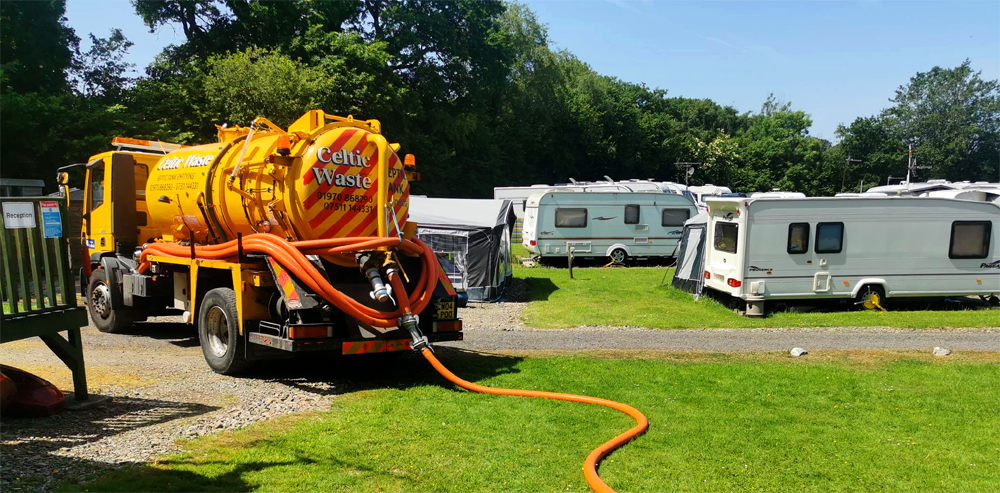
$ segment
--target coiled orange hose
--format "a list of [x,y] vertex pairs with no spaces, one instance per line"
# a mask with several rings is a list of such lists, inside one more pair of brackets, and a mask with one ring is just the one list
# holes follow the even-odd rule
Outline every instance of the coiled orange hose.
[[599,476],[597,472],[597,464],[606,456],[614,450],[646,431],[648,427],[648,421],[644,414],[632,407],[625,404],[605,399],[561,393],[515,389],[493,388],[480,385],[467,381],[456,376],[445,367],[441,363],[427,347],[420,352],[444,378],[456,385],[472,392],[499,395],[543,398],[599,405],[611,408],[627,414],[636,420],[636,426],[608,441],[592,451],[585,460],[583,468],[586,481],[595,492],[602,493],[614,493],[613,489],[608,486]]
[[[381,238],[361,237],[289,242],[272,234],[251,234],[242,239],[243,250],[248,253],[262,253],[272,257],[306,286],[351,317],[366,324],[379,327],[394,327],[404,311],[400,309],[389,312],[377,310],[364,305],[336,289],[305,255],[325,255],[363,251],[383,247],[395,247],[405,253],[419,255],[422,260],[422,268],[413,293],[407,300],[414,313],[421,313],[429,303],[437,284],[439,265],[436,256],[428,246],[418,239]],[[191,256],[190,247],[171,243],[153,243],[146,246],[141,253],[138,271],[143,274],[151,265],[147,259],[149,254],[183,258]],[[238,255],[239,243],[235,240],[223,244],[195,246],[195,257],[201,259],[234,261]]]

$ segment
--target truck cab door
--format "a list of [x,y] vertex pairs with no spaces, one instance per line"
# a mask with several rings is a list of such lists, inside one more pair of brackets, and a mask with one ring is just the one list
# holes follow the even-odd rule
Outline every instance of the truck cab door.
[[107,159],[99,159],[87,165],[85,197],[83,211],[83,240],[90,253],[109,251],[113,249],[114,240],[111,230],[111,207],[109,182],[106,178],[109,168],[106,164]]
[[91,253],[116,251],[121,254],[131,256],[137,244],[137,208],[135,184],[135,161],[129,154],[116,153],[91,163],[87,166],[87,188],[85,194],[85,214],[83,220],[83,231],[87,247]]

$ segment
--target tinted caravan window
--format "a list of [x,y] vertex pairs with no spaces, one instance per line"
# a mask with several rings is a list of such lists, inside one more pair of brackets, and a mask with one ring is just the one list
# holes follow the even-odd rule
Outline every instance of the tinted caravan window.
[[979,259],[988,257],[991,232],[991,221],[956,221],[952,223],[949,253],[949,258],[956,259]]
[[810,227],[808,223],[793,223],[789,225],[787,248],[787,253],[792,254],[800,254],[808,252],[809,240],[809,231]]
[[840,253],[842,250],[844,223],[818,223],[815,244],[815,253]]
[[555,217],[555,227],[579,228],[586,227],[587,223],[587,209],[579,208],[560,208],[556,210]]
[[639,224],[639,205],[625,205],[624,224]]
[[715,250],[733,254],[737,253],[738,228],[738,224],[734,223],[729,223],[717,222],[714,231],[714,246]]
[[690,218],[690,209],[664,209],[662,213],[662,226],[683,226],[686,221]]

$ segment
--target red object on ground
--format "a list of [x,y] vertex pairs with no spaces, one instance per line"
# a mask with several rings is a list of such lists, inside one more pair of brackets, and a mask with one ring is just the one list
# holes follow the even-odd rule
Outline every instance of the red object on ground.
[[65,395],[51,383],[30,373],[10,366],[0,365],[0,372],[16,385],[16,392],[9,396],[4,392],[4,414],[25,417],[40,417],[52,415],[60,411],[65,405]]
[[15,395],[17,391],[17,386],[14,381],[2,373],[0,373],[0,411],[6,410],[12,399]]

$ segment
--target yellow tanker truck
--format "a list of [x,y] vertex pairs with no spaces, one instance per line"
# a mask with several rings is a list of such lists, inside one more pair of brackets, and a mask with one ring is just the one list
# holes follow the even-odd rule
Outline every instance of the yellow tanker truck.
[[[248,127],[218,127],[218,143],[190,146],[117,137],[113,141],[114,150],[92,156],[85,165],[86,181],[83,209],[82,247],[88,260],[82,268],[81,286],[93,323],[104,332],[120,332],[151,315],[180,314],[186,323],[196,325],[205,360],[217,372],[231,374],[248,368],[254,360],[284,357],[296,352],[324,350],[346,355],[420,349],[432,341],[462,340],[462,325],[456,314],[458,296],[431,250],[414,236],[415,224],[407,221],[410,183],[417,178],[414,155],[398,156],[400,145],[386,141],[378,121],[336,117],[314,109],[283,129],[260,117]],[[63,167],[56,179],[68,188],[68,171]]]

